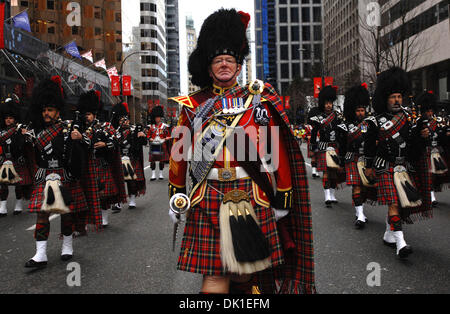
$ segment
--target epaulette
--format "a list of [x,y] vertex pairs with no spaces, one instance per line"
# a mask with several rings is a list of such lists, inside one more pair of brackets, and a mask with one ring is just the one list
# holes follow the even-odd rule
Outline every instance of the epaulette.
[[346,125],[344,124],[346,123],[342,123],[337,126],[338,127],[347,132],[348,130]]
[[199,90],[190,94],[187,96],[180,96],[169,98],[169,100],[172,100],[183,106],[187,107],[191,109],[195,108],[197,104],[196,103],[194,99],[191,97],[205,90],[206,88],[203,89]]
[[365,121],[370,121],[376,125],[374,126],[378,126],[378,122],[376,117],[374,116],[370,116],[366,118],[365,117]]

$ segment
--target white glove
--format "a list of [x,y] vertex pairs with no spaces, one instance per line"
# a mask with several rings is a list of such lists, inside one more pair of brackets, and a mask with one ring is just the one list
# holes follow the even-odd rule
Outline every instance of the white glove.
[[177,218],[177,216],[170,208],[169,211],[169,215],[173,223],[175,224],[180,222],[180,218]]
[[278,221],[283,218],[289,214],[289,210],[283,210],[273,209],[275,216],[276,221]]

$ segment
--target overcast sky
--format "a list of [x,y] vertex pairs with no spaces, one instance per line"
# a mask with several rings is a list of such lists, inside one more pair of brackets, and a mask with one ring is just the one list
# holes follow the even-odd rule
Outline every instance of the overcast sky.
[[[180,67],[181,91],[183,94],[187,93],[187,67],[186,44],[186,29],[185,25],[186,21],[186,16],[190,16],[193,18],[195,27],[198,34],[205,19],[215,11],[221,8],[234,8],[237,10],[245,11],[251,15],[251,24],[252,30],[254,23],[254,0],[179,0],[179,16],[180,54]],[[129,42],[128,36],[130,36],[132,26],[138,26],[140,18],[139,9],[139,0],[132,0],[130,1],[122,1],[123,41],[125,42]]]

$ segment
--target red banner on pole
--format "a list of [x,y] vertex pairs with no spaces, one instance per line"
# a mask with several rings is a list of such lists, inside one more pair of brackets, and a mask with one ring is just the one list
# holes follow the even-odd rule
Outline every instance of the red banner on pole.
[[322,87],[322,78],[320,77],[315,77],[314,80],[314,97],[317,98],[319,97],[319,94]]
[[5,8],[5,3],[3,2],[1,3],[0,4],[0,49],[4,49],[5,48],[4,39],[4,26]]
[[122,77],[122,94],[125,96],[131,96],[131,76],[125,75],[123,76]]
[[285,110],[289,110],[291,109],[290,102],[290,96],[285,96],[284,99],[285,103],[284,108],[285,106]]
[[121,92],[120,80],[120,76],[111,76],[111,92],[113,96],[120,96]]
[[333,86],[333,77],[325,77],[325,86]]

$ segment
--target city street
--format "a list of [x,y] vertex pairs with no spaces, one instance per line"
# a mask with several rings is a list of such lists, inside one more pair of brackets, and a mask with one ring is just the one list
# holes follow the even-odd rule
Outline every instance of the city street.
[[[172,223],[168,215],[167,178],[167,166],[165,170],[165,180],[149,182],[151,172],[146,161],[147,194],[142,198],[137,199],[137,209],[131,210],[125,205],[120,213],[111,215],[109,228],[99,233],[90,232],[87,237],[74,239],[74,257],[72,261],[81,265],[81,286],[68,287],[67,280],[72,271],[65,269],[69,263],[59,260],[62,241],[58,239],[60,231],[59,216],[52,220],[47,255],[49,260],[47,268],[34,271],[24,268],[25,262],[35,254],[35,244],[32,227],[35,223],[35,215],[27,213],[13,217],[14,194],[11,188],[8,203],[9,213],[7,217],[0,219],[0,293],[21,293],[25,294],[42,293],[72,293],[76,294],[101,293],[197,294],[200,290],[201,276],[175,270],[179,251],[172,252]],[[397,260],[394,249],[383,245],[382,238],[385,228],[386,208],[365,206],[369,222],[365,230],[357,230],[353,227],[354,213],[349,186],[337,193],[339,203],[331,209],[325,208],[321,179],[313,179],[309,175],[310,193],[312,202],[317,291],[322,294],[359,294],[386,293],[391,294],[450,293],[450,192],[436,194],[440,205],[434,210],[434,219],[404,227],[406,240],[413,248],[414,252],[407,261]],[[380,286],[368,286],[367,279],[373,270],[367,267],[371,263],[377,263],[381,268]],[[178,234],[177,248],[179,248],[182,230]]]

